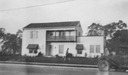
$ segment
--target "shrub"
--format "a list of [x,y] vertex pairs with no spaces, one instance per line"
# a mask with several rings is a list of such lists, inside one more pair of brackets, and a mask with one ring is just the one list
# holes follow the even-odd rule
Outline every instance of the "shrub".
[[56,58],[60,57],[58,56],[60,55],[55,55]]
[[10,55],[6,56],[8,55],[4,56],[0,56],[0,61],[9,61],[7,60],[15,61],[19,61],[32,62],[48,63],[63,63],[76,64],[83,64],[92,65],[96,65],[98,62],[98,58],[89,58],[85,57],[87,58],[83,57],[73,57],[71,53],[71,56],[69,53],[69,57],[71,57],[69,61],[68,59],[68,62],[65,62],[63,57],[61,57],[57,55],[56,56],[58,57],[39,57],[41,56],[37,57],[23,56],[14,55],[8,56]]
[[71,60],[67,63],[74,64],[83,64],[92,65],[96,65],[98,63],[98,59],[96,58],[91,58],[79,57],[74,57],[69,59]]
[[73,56],[73,54],[69,53],[66,55],[66,58],[72,58]]
[[43,55],[40,51],[37,56],[39,57],[43,56]]

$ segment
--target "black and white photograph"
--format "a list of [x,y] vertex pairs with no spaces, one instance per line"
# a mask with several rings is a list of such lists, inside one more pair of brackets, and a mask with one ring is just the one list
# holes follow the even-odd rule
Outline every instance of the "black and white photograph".
[[128,0],[0,0],[0,75],[128,75],[128,26],[127,28],[128,20]]

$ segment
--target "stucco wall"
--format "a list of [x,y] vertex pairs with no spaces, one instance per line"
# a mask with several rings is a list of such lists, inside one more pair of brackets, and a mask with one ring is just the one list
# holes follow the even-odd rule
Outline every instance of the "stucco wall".
[[[79,37],[78,40],[77,44],[83,44],[84,46],[84,51],[82,55],[82,56],[86,55],[84,54],[87,53],[87,57],[94,57],[98,56],[96,55],[101,56],[102,52],[104,55],[104,37],[102,36],[87,36],[85,37]],[[94,53],[90,53],[90,45],[94,45]],[[96,53],[96,45],[100,45],[100,53]]]
[[[87,54],[87,57],[92,57],[101,56],[102,52],[104,55],[104,40],[103,36],[95,36],[93,37],[78,37],[78,42],[74,42],[73,44],[73,42],[69,42],[65,43],[66,42],[56,43],[58,42],[51,43],[52,47],[52,54],[53,56],[57,55],[61,56],[65,56],[67,48],[69,48],[69,53],[72,53],[74,55],[72,56],[85,57],[85,54]],[[76,49],[76,45],[78,44],[83,44],[84,48],[82,51],[82,54],[78,54]],[[59,45],[63,45],[64,47],[64,53],[63,54],[59,54]],[[94,45],[94,53],[90,53],[90,45]],[[96,45],[100,45],[100,52],[98,53],[96,53]]]
[[[73,54],[75,56],[76,55],[76,51],[75,46],[76,48],[76,43],[66,42],[68,43],[51,43],[52,47],[53,45],[52,50],[52,54],[53,56],[57,55],[61,56],[65,56],[67,49],[68,47],[69,49],[69,51],[68,52]],[[63,54],[59,54],[59,45],[64,45],[64,50],[63,48],[64,52]]]
[[[26,29],[28,30],[24,30],[23,34],[23,38],[22,51],[22,55],[27,55],[34,56],[38,54],[29,54],[29,50],[27,48],[28,44],[38,44],[39,46],[38,52],[40,52],[45,53],[46,41],[46,36],[45,38],[46,34],[46,30],[36,29],[32,30],[34,29]],[[30,31],[38,31],[38,38],[37,38],[33,39],[35,38],[31,39],[30,36]]]

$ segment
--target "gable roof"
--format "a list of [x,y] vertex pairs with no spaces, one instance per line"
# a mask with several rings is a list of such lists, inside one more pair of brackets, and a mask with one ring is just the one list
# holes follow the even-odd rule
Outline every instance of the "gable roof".
[[24,27],[25,28],[39,28],[52,27],[67,27],[76,26],[81,22],[77,21],[70,21],[66,22],[57,22],[43,23],[32,23]]

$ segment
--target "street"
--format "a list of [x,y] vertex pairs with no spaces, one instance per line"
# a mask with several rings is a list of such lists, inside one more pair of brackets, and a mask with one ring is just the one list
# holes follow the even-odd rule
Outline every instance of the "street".
[[111,72],[101,72],[96,68],[83,68],[71,67],[67,67],[51,66],[47,66],[35,65],[31,65],[15,64],[0,64],[0,75],[128,75],[128,73],[124,72],[113,72],[115,71]]

